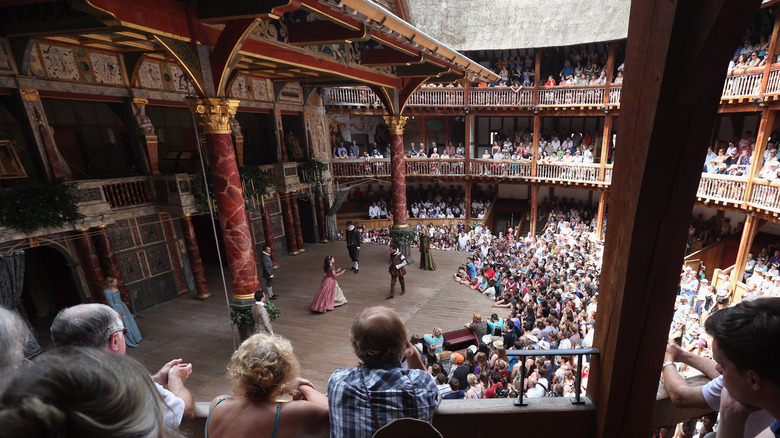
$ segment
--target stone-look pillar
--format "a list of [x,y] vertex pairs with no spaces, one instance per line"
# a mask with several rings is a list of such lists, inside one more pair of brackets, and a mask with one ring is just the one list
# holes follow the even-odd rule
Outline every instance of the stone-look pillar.
[[317,199],[316,204],[316,209],[319,238],[320,242],[326,242],[330,239],[327,238],[326,222],[326,216],[325,216],[327,208],[327,196],[322,196]]
[[151,121],[146,112],[146,106],[148,103],[148,99],[142,98],[134,98],[133,102],[137,108],[134,112],[135,123],[141,137],[144,142],[145,147],[149,164],[149,170],[152,175],[160,175],[159,166],[158,139]]
[[607,203],[608,203],[609,193],[607,190],[602,190],[600,194],[597,217],[596,235],[600,240],[604,240],[603,231],[603,226]]
[[212,98],[190,100],[192,112],[201,119],[205,133],[216,201],[219,213],[225,248],[232,276],[233,292],[233,300],[253,300],[255,292],[260,290],[254,247],[247,218],[245,203],[231,136],[230,118],[236,113],[239,101],[235,100]]
[[176,235],[170,215],[166,213],[160,213],[165,239],[172,265],[177,293],[182,294],[188,292],[187,284],[183,274],[181,255],[176,240]]
[[283,216],[283,222],[285,233],[288,254],[294,254],[297,250],[297,242],[295,228],[291,204],[290,200],[288,198],[291,194],[282,194],[281,197]]
[[293,224],[295,227],[295,237],[297,250],[296,251],[296,255],[305,251],[303,244],[302,231],[302,227],[300,218],[298,201],[297,196],[290,199],[290,204],[292,208]]
[[186,249],[188,256],[191,270],[195,284],[197,293],[195,298],[203,300],[212,296],[208,289],[207,283],[194,228],[192,223],[191,216],[188,214],[180,218],[181,227]]
[[93,302],[98,302],[105,303],[106,301],[103,295],[105,275],[100,265],[100,261],[93,241],[86,229],[73,232],[74,239],[81,263],[88,281],[90,289],[90,294]]
[[538,211],[538,197],[540,185],[535,183],[531,187],[531,199],[530,226],[530,232],[533,237],[537,235]]
[[406,116],[385,116],[384,119],[390,128],[391,140],[390,148],[391,150],[392,199],[393,229],[403,229],[408,227],[407,220],[408,215],[406,201],[405,164],[403,146],[403,137],[404,127],[407,120]]
[[119,264],[107,233],[106,227],[102,226],[93,230],[94,236],[94,241],[103,270],[104,274],[118,279],[118,288],[122,300],[133,313],[134,309],[130,300],[123,278]]
[[270,255],[273,262],[275,266],[278,266],[274,236],[270,215],[267,208],[265,206],[265,200],[266,199],[262,198],[261,211],[261,215],[263,231],[266,246],[267,244],[270,248]]

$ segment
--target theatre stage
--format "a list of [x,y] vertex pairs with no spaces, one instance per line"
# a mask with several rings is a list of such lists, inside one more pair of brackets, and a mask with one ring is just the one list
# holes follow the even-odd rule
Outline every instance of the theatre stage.
[[[345,241],[336,241],[325,244],[307,244],[305,253],[297,256],[279,255],[274,290],[280,297],[275,302],[282,316],[273,323],[275,333],[290,339],[301,365],[301,376],[313,382],[324,393],[328,377],[337,368],[353,366],[357,363],[348,338],[352,321],[363,308],[376,305],[386,305],[395,309],[405,322],[410,335],[430,333],[433,326],[440,326],[446,331],[462,327],[476,311],[487,317],[496,310],[500,317],[507,316],[504,309],[492,309],[488,298],[454,281],[452,276],[458,265],[464,262],[467,254],[463,252],[433,251],[438,271],[422,271],[415,265],[407,268],[407,293],[391,300],[384,300],[389,291],[390,277],[387,271],[389,260],[389,247],[365,244],[361,248],[360,272],[356,275],[349,271],[337,279],[350,303],[325,314],[314,314],[308,309],[324,274],[322,270],[323,260],[329,254],[335,257],[337,267],[350,268]],[[178,358],[193,364],[193,373],[186,383],[196,401],[209,401],[216,395],[230,393],[231,383],[224,373],[238,337],[229,322],[227,306],[218,266],[206,266],[211,298],[205,301],[193,300],[194,293],[185,294],[141,313],[136,321],[144,338],[138,348],[128,348],[128,355],[139,360],[153,373],[168,360]],[[414,258],[419,259],[418,249],[412,248]],[[226,271],[226,279],[229,289],[231,280]]]

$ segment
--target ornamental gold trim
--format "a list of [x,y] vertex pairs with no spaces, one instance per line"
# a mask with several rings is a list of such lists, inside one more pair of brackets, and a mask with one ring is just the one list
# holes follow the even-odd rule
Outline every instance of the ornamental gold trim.
[[388,124],[391,134],[403,135],[404,131],[404,128],[408,118],[407,116],[384,116],[384,121]]
[[231,119],[237,112],[239,100],[212,98],[206,98],[204,99],[194,99],[189,102],[191,111],[199,117],[206,134],[232,134],[232,123]]

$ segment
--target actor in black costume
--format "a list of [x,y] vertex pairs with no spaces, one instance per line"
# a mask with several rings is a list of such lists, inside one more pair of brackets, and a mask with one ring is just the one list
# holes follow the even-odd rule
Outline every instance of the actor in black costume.
[[347,246],[350,258],[354,264],[351,270],[356,274],[358,273],[359,267],[360,236],[358,232],[353,225],[352,221],[348,221],[347,224],[346,238]]

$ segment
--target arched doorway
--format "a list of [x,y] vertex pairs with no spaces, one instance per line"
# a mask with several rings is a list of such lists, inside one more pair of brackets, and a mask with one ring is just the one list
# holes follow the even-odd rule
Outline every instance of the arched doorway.
[[33,327],[37,337],[42,346],[48,343],[48,329],[53,319],[59,311],[67,307],[89,301],[75,273],[76,264],[70,254],[60,247],[45,245],[25,249],[25,267],[21,306],[26,317]]

